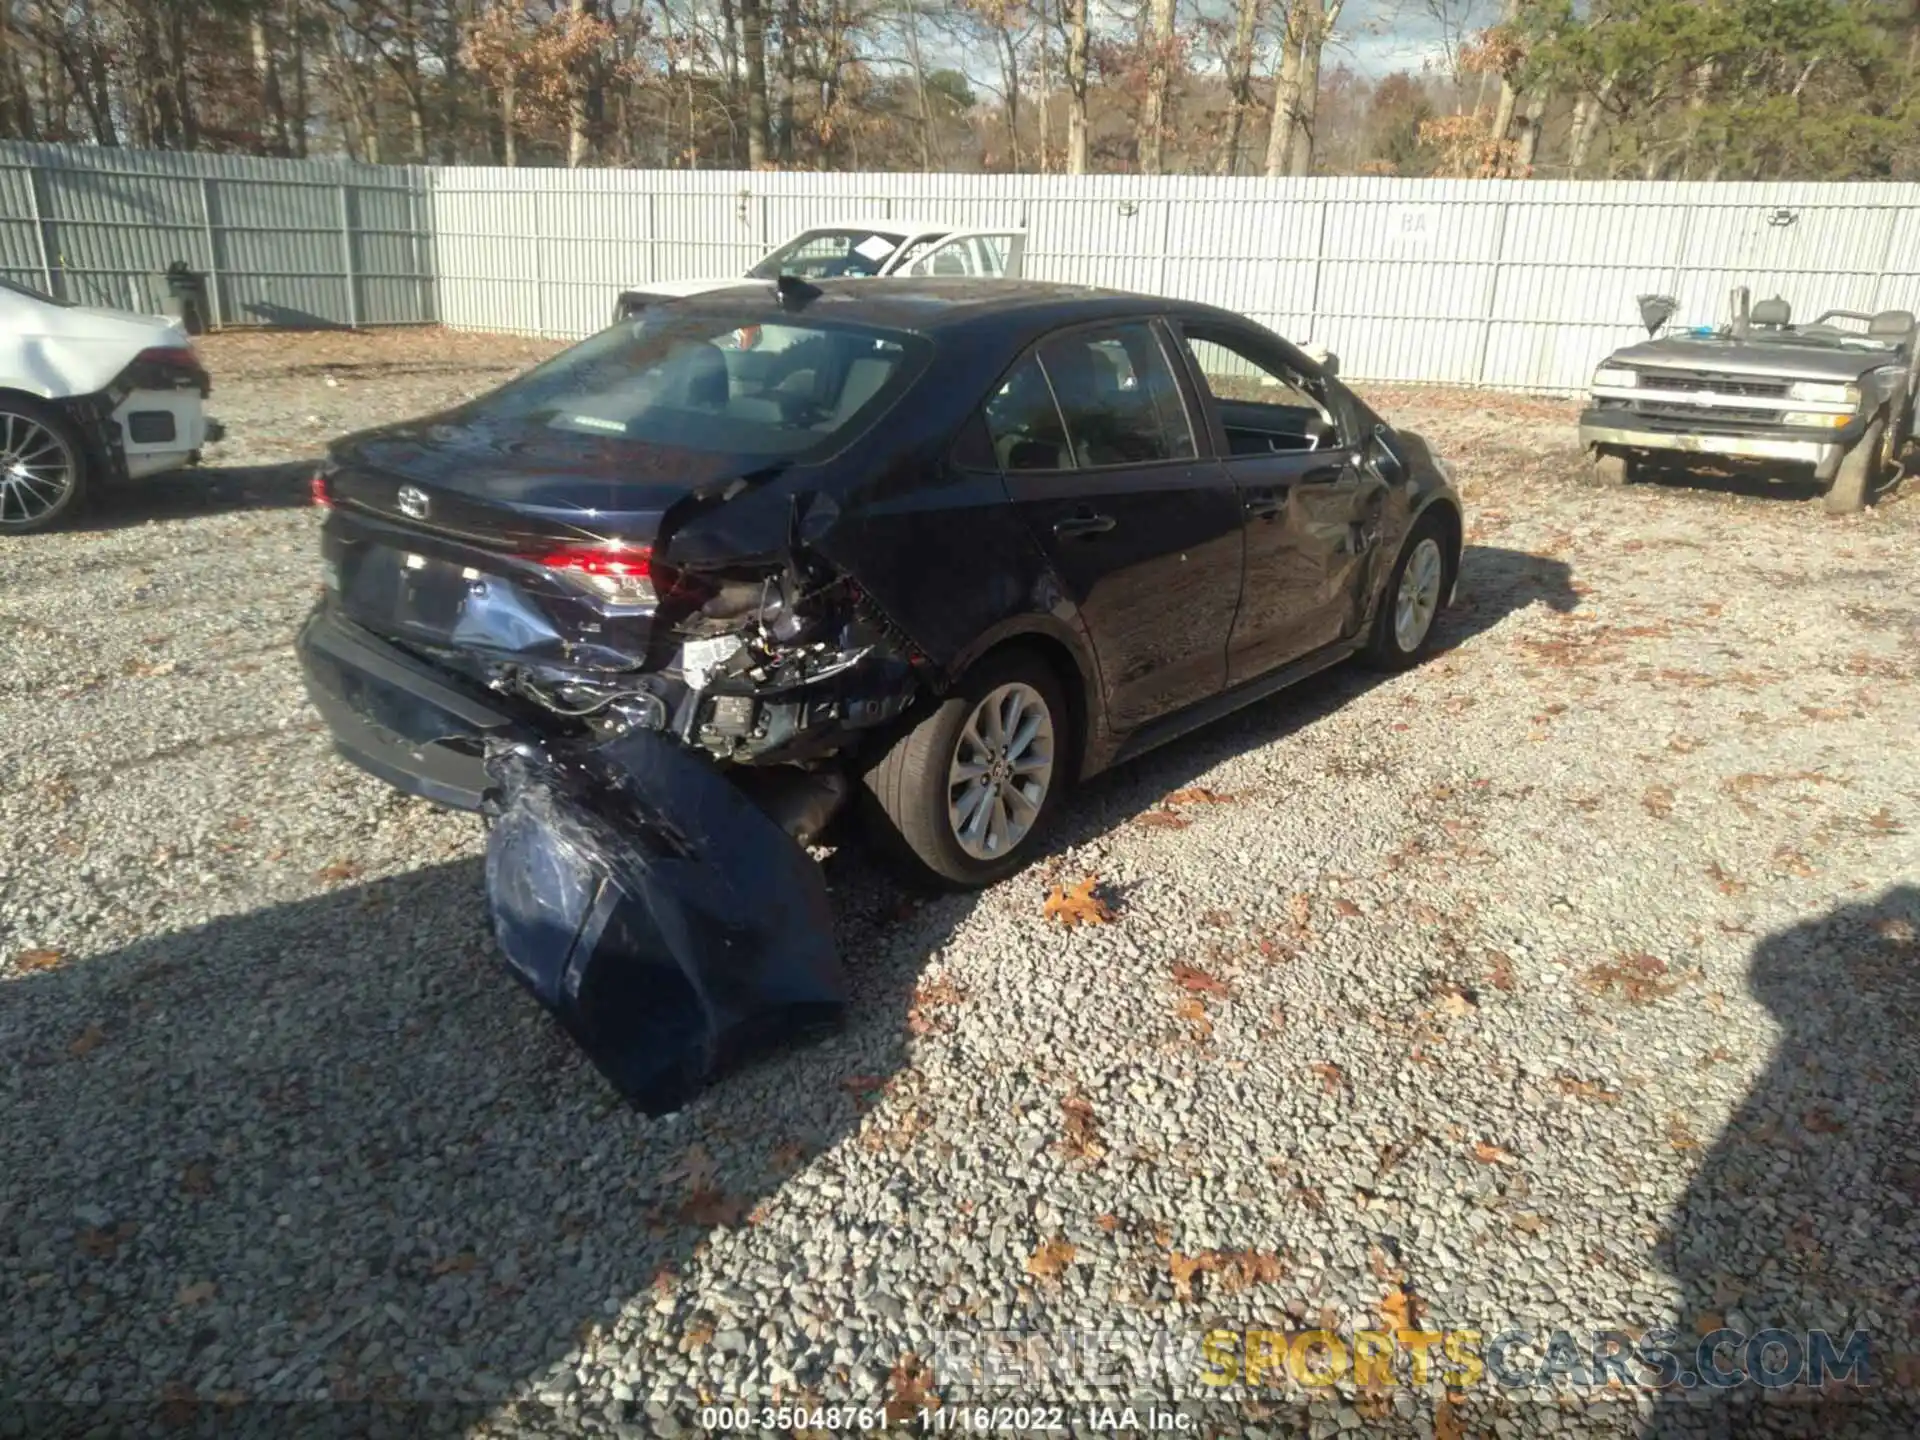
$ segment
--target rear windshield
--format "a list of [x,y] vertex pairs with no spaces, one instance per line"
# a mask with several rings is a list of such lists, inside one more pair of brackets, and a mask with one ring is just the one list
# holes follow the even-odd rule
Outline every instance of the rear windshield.
[[750,278],[775,279],[784,274],[808,280],[852,277],[861,278],[879,276],[905,239],[903,235],[858,227],[811,230],[769,254],[748,272]]
[[743,326],[737,314],[702,313],[668,305],[616,324],[470,404],[468,413],[478,418],[511,420],[570,432],[710,452],[802,460],[831,453],[851,441],[897,399],[924,361],[925,340],[906,333],[785,318]]

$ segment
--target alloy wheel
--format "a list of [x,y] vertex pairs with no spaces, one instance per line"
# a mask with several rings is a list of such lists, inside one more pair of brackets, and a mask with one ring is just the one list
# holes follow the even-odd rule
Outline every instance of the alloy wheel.
[[1432,537],[1420,539],[1403,569],[1395,601],[1394,631],[1396,643],[1403,653],[1412,655],[1425,640],[1438,607],[1444,567],[1439,545]]
[[77,474],[77,458],[64,438],[34,418],[17,412],[0,411],[0,528],[27,528],[42,522],[65,505],[74,488]]
[[1038,818],[1052,780],[1056,752],[1053,718],[1044,697],[1032,686],[1018,681],[998,686],[980,701],[961,729],[948,770],[948,818],[955,839],[965,853],[977,860],[1002,859],[1025,839]]

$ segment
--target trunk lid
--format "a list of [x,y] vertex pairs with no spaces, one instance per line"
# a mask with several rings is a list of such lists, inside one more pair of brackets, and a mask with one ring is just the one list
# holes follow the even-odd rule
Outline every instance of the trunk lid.
[[670,626],[677,606],[667,578],[653,577],[660,603],[644,603],[633,588],[614,588],[577,567],[602,555],[644,578],[664,525],[753,474],[755,458],[642,445],[526,424],[475,423],[442,417],[348,438],[336,445],[322,482],[332,511],[322,537],[328,582],[344,615],[376,633],[415,644],[572,668],[630,670],[645,666],[657,625]]

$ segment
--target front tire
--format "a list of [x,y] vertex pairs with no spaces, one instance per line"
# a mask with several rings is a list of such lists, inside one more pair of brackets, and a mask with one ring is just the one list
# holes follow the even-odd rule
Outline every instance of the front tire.
[[30,534],[53,527],[77,509],[85,495],[87,476],[86,450],[77,431],[65,417],[47,405],[21,396],[0,395],[0,534]]
[[897,739],[864,777],[883,837],[916,878],[949,888],[980,888],[1013,873],[1029,861],[1066,782],[1072,753],[1070,717],[1057,676],[1039,656],[1014,649],[988,657],[969,671],[957,688]]
[[1596,483],[1607,488],[1623,487],[1633,482],[1636,477],[1636,467],[1628,456],[1615,452],[1601,451],[1595,453],[1591,460],[1591,472]]
[[1445,530],[1437,517],[1430,513],[1419,520],[1406,541],[1377,603],[1372,632],[1362,658],[1373,668],[1388,671],[1406,670],[1421,662],[1432,651],[1439,611],[1450,586],[1454,562],[1449,559]]
[[1824,503],[1827,513],[1839,515],[1859,513],[1864,508],[1878,478],[1886,419],[1881,416],[1873,421],[1859,440],[1845,455],[1826,494]]

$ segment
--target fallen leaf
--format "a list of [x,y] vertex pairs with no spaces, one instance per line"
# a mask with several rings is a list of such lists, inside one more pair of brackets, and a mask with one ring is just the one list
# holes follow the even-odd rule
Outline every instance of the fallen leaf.
[[340,883],[356,878],[361,872],[360,867],[357,863],[345,860],[339,860],[326,865],[316,872],[316,879],[326,883]]
[[1504,1164],[1513,1162],[1516,1158],[1511,1152],[1500,1146],[1490,1142],[1482,1141],[1475,1144],[1472,1152],[1475,1159],[1481,1164]]
[[952,980],[943,977],[935,980],[924,982],[914,991],[907,1014],[907,1025],[910,1033],[920,1036],[936,1033],[947,1027],[948,1018],[939,1012],[958,1006],[966,997],[966,992]]
[[1462,991],[1456,988],[1450,987],[1443,992],[1438,1007],[1442,1013],[1454,1018],[1464,1018],[1474,1013],[1477,1009],[1476,1003]]
[[689,1326],[683,1333],[680,1349],[684,1352],[703,1348],[712,1341],[716,1330],[711,1323],[700,1321]]
[[1099,1133],[1097,1120],[1091,1102],[1075,1092],[1062,1100],[1061,1105],[1066,1124],[1067,1136],[1064,1146],[1068,1153],[1078,1158],[1089,1160],[1098,1159],[1106,1154],[1106,1147]]
[[1233,993],[1226,983],[1191,965],[1177,961],[1172,970],[1173,979],[1180,987],[1192,993],[1228,997]]
[[1395,1287],[1380,1301],[1379,1312],[1392,1329],[1401,1330],[1416,1328],[1422,1307],[1417,1297],[1403,1288]]
[[475,1269],[478,1263],[477,1256],[469,1251],[463,1251],[453,1255],[441,1257],[432,1263],[431,1272],[437,1277],[452,1274],[462,1274],[469,1273]]
[[1563,1075],[1556,1077],[1555,1083],[1564,1094],[1578,1098],[1608,1104],[1616,1103],[1620,1098],[1619,1093],[1605,1088],[1597,1083]]
[[1668,974],[1667,964],[1656,957],[1642,953],[1593,966],[1582,975],[1581,984],[1595,995],[1604,996],[1617,993],[1631,1003],[1644,1004],[1673,994],[1679,987],[1679,982],[1663,978]]
[[1536,1235],[1542,1233],[1547,1227],[1547,1221],[1538,1214],[1527,1212],[1519,1212],[1512,1217],[1512,1228],[1528,1235]]
[[1196,997],[1190,997],[1178,1002],[1175,1013],[1193,1025],[1198,1040],[1203,1043],[1211,1037],[1214,1028],[1203,1001]]
[[1090,875],[1069,891],[1056,884],[1043,905],[1043,917],[1056,918],[1068,929],[1082,923],[1097,925],[1109,923],[1115,918],[1112,909],[1096,892],[1098,878]]
[[1694,1326],[1697,1335],[1703,1337],[1725,1327],[1725,1318],[1717,1312],[1705,1311],[1695,1317]]
[[1075,1258],[1077,1252],[1074,1246],[1062,1237],[1058,1236],[1042,1243],[1028,1259],[1025,1267],[1028,1274],[1050,1280],[1058,1279]]
[[1305,931],[1309,926],[1311,919],[1311,899],[1307,894],[1296,892],[1289,898],[1289,911],[1292,924],[1296,929]]
[[1503,952],[1495,951],[1488,956],[1488,983],[1502,992],[1511,992],[1515,987],[1516,980],[1512,959]]
[[1271,1252],[1249,1250],[1239,1251],[1209,1250],[1190,1255],[1169,1251],[1169,1269],[1177,1300],[1191,1302],[1196,1298],[1194,1281],[1202,1273],[1214,1275],[1222,1293],[1234,1293],[1258,1285],[1276,1283],[1284,1276],[1284,1266],[1279,1257]]
[[1433,1429],[1434,1440],[1466,1440],[1466,1432],[1451,1398],[1443,1396],[1436,1406]]
[[1676,1115],[1669,1118],[1667,1129],[1669,1147],[1682,1153],[1701,1150],[1702,1144],[1682,1118]]
[[1750,887],[1737,879],[1716,861],[1707,866],[1706,873],[1715,883],[1722,894],[1737,895],[1745,891]]
[[1675,800],[1675,792],[1669,787],[1650,787],[1642,797],[1642,806],[1650,814],[1657,818],[1667,818],[1672,814]]
[[806,1155],[805,1147],[796,1142],[788,1141],[777,1146],[772,1153],[771,1159],[774,1166],[783,1171],[794,1169],[804,1162]]
[[1166,809],[1155,809],[1144,812],[1136,817],[1136,823],[1146,827],[1176,830],[1187,828],[1193,823],[1191,819],[1175,811]]
[[893,1424],[905,1424],[915,1419],[921,1411],[939,1408],[941,1398],[931,1389],[935,1379],[931,1366],[909,1351],[891,1369],[888,1379],[888,1395],[884,1409],[888,1421]]
[[1312,1072],[1319,1077],[1325,1090],[1330,1094],[1339,1093],[1346,1083],[1346,1078],[1340,1066],[1327,1062],[1317,1062],[1311,1066]]
[[1168,806],[1201,803],[1218,804],[1235,802],[1236,796],[1230,793],[1216,792],[1206,787],[1196,786],[1179,789],[1163,797],[1162,804]]
[[106,1033],[99,1024],[90,1024],[69,1046],[69,1054],[77,1058],[84,1057],[99,1047],[106,1040]]
[[57,949],[37,948],[18,952],[11,961],[12,968],[20,975],[44,972],[58,968],[65,960],[65,954]]
[[176,1304],[182,1306],[191,1306],[206,1302],[216,1294],[217,1288],[215,1282],[203,1280],[182,1285],[176,1293]]
[[1096,1224],[1104,1233],[1111,1234],[1118,1230],[1120,1223],[1117,1216],[1110,1213],[1104,1213],[1096,1217]]
[[1341,916],[1351,918],[1362,914],[1360,907],[1351,901],[1342,898],[1335,901],[1335,910]]
[[876,1096],[883,1092],[886,1086],[885,1078],[868,1075],[856,1075],[843,1080],[840,1087],[853,1099],[857,1109],[863,1112],[872,1104]]
[[731,1228],[739,1224],[747,1209],[746,1202],[737,1197],[731,1196],[716,1188],[700,1188],[688,1195],[679,1208],[679,1217],[686,1224],[707,1228]]

